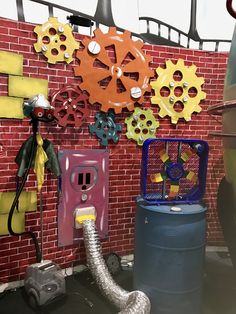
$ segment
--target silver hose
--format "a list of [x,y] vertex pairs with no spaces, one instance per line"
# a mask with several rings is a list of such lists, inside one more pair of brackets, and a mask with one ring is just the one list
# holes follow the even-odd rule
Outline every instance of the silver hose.
[[98,234],[97,233],[94,221],[92,220],[85,220],[83,223],[83,232],[87,258],[87,263],[96,282],[100,289],[107,298],[117,307],[121,310],[118,314],[149,314],[151,306],[148,298],[144,292],[140,291],[136,290],[136,291],[129,292],[125,290],[115,283],[110,273],[109,272],[101,253],[101,248]]

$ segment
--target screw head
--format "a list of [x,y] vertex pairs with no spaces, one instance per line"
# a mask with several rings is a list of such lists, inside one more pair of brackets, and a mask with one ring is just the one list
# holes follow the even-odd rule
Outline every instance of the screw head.
[[96,54],[100,53],[101,49],[101,47],[99,43],[95,41],[91,41],[88,45],[88,51],[92,54],[96,55]]
[[144,140],[143,136],[140,136],[139,139],[140,142],[143,142]]
[[169,100],[172,104],[173,103],[175,99],[174,95],[173,97],[172,95]]
[[64,31],[64,29],[62,25],[61,24],[58,28],[58,32],[61,33],[65,32]]
[[130,91],[131,97],[137,99],[141,97],[142,93],[141,88],[137,87],[132,87]]
[[138,121],[138,115],[133,115],[133,119],[136,121]]
[[69,97],[68,102],[71,103],[72,101],[71,97],[70,99]]
[[188,87],[188,82],[184,82],[183,85],[184,88]]
[[64,56],[67,60],[70,56],[70,54],[69,53],[65,53]]
[[44,44],[41,48],[42,51],[45,52],[48,50],[46,46]]
[[171,81],[169,83],[169,87],[173,88],[175,84],[173,83],[175,82]]
[[187,102],[188,101],[188,97],[186,95],[183,99],[183,102]]

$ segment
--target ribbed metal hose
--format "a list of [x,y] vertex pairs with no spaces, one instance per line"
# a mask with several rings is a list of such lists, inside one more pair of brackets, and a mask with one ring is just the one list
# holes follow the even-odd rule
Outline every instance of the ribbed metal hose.
[[98,234],[97,233],[94,221],[90,220],[85,220],[83,223],[83,229],[85,248],[86,248],[87,262],[93,276],[97,284],[104,295],[117,307],[121,310],[118,314],[149,314],[151,306],[150,307],[150,302],[146,294],[141,291],[136,290],[136,291],[129,292],[125,290],[115,283],[110,273],[109,272],[101,253],[101,248]]

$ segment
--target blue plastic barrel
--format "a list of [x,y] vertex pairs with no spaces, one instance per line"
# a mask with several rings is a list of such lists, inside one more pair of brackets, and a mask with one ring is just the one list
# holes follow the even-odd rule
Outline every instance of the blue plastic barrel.
[[137,198],[137,205],[135,229],[134,270],[134,288],[142,291],[146,293],[150,299],[151,303],[151,314],[198,314],[202,313],[202,300],[203,270],[205,253],[206,231],[206,217],[205,219],[206,208],[198,204],[178,204],[176,208],[170,205],[148,205],[143,199]]

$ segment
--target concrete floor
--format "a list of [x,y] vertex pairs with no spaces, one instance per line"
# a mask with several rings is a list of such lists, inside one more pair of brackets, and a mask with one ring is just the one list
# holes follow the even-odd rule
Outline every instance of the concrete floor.
[[[4,295],[0,295],[0,314],[32,314],[34,313],[47,314],[110,314],[116,313],[119,311],[107,301],[99,292],[88,270],[75,274],[66,278],[67,294],[64,298],[36,311],[32,310],[28,305],[26,296],[23,288],[16,289],[15,291],[11,291]],[[230,258],[226,252],[217,253],[209,251],[206,255],[204,282],[203,314],[236,314],[236,278]],[[124,266],[120,274],[115,277],[116,282],[127,290],[132,290],[132,268]],[[192,314],[190,313],[181,313],[184,314]]]

